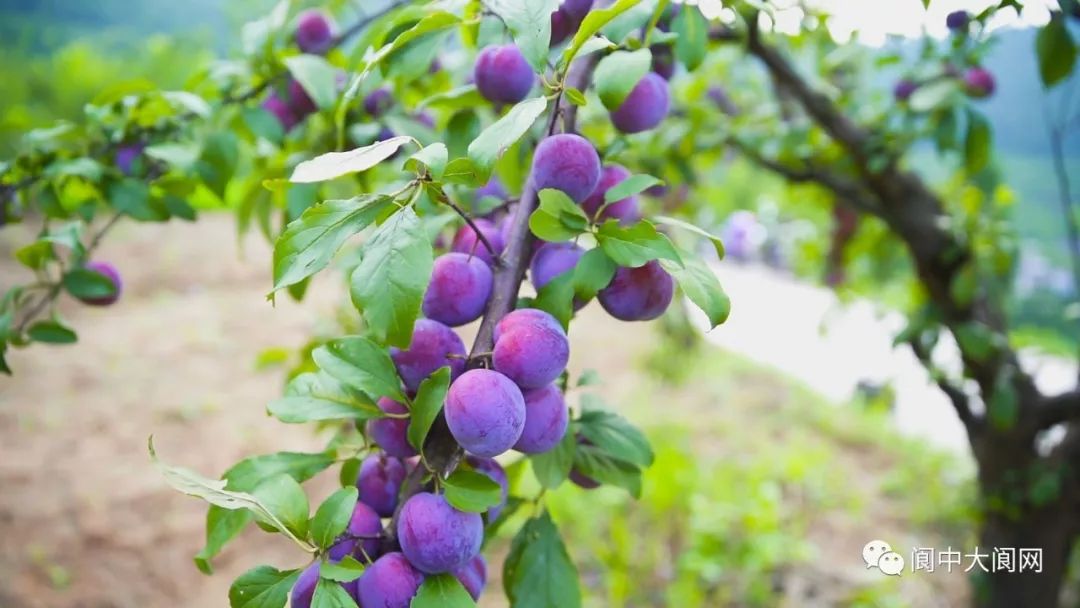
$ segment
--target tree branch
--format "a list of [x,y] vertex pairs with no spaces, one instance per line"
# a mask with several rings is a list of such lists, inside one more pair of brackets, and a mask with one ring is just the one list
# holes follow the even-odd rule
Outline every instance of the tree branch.
[[[467,364],[470,369],[480,367],[486,355],[493,349],[493,330],[500,319],[514,309],[530,258],[529,254],[534,238],[528,227],[528,220],[537,203],[537,191],[531,184],[527,184],[510,219],[511,225],[503,255],[504,264],[495,269],[492,293],[472,347]],[[423,447],[423,461],[407,477],[403,484],[398,506],[387,529],[384,544],[392,548],[396,543],[396,524],[400,508],[409,497],[424,489],[429,472],[442,477],[454,470],[464,453],[449,431],[444,415],[440,412],[433,424]],[[552,107],[544,132],[546,137],[554,134],[560,113],[565,117],[564,127],[567,132],[575,129],[573,104],[563,103],[564,99],[560,93]],[[594,54],[583,60],[583,69],[571,70],[566,80],[566,86],[584,90],[590,79],[598,57]]]
[[790,166],[779,161],[765,156],[748,144],[732,136],[727,142],[754,163],[779,175],[792,182],[805,183],[815,183],[829,190],[853,206],[870,213],[881,213],[874,201],[874,195],[867,191],[856,182],[821,167],[807,164],[800,168]]
[[1080,421],[1080,387],[1068,392],[1053,396],[1044,398],[1038,410],[1038,421],[1040,430],[1064,423],[1074,421]]
[[961,421],[967,429],[970,436],[982,423],[982,420],[974,414],[970,406],[970,400],[967,394],[960,388],[942,376],[933,372],[933,366],[929,352],[918,343],[917,339],[907,341],[913,352],[930,374],[932,378],[944,394],[948,397]]

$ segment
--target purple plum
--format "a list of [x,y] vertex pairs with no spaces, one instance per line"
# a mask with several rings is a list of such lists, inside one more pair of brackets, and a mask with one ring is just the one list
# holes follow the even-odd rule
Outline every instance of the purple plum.
[[605,196],[608,190],[630,177],[632,173],[621,165],[612,164],[604,167],[598,184],[593,193],[581,203],[582,209],[591,217],[595,218],[598,211],[603,207],[603,211],[598,219],[617,219],[621,225],[627,225],[635,223],[641,219],[637,195],[632,195],[613,202],[605,207]]
[[569,422],[569,413],[562,393],[555,384],[525,392],[526,420],[522,435],[514,446],[517,451],[528,454],[537,454],[549,451],[561,441],[567,430]]
[[[455,234],[451,247],[451,251],[477,257],[487,264],[493,263],[494,259],[493,255],[479,238],[471,226],[464,224]],[[494,249],[496,254],[501,254],[506,244],[501,229],[493,221],[482,218],[478,218],[472,221]]]
[[336,32],[336,24],[331,16],[325,12],[317,9],[304,10],[298,15],[295,33],[295,39],[298,46],[303,53],[322,54],[328,51],[333,45]]
[[413,567],[401,552],[390,552],[379,558],[365,570],[356,583],[358,601],[363,608],[409,608],[412,600],[424,580],[424,575]]
[[448,572],[464,565],[479,553],[483,537],[483,523],[480,514],[462,512],[452,507],[443,496],[423,492],[414,495],[406,501],[400,512],[397,525],[397,534],[402,552],[411,564],[420,571],[429,574]]
[[610,113],[610,117],[613,124],[620,132],[631,134],[649,130],[659,125],[667,115],[670,109],[670,95],[667,82],[660,76],[650,71],[638,83],[619,107]]
[[289,131],[299,123],[299,119],[288,102],[280,97],[276,91],[271,91],[261,104],[262,108],[272,114],[277,120],[285,132]]
[[583,489],[590,490],[598,488],[601,484],[595,480],[585,475],[576,469],[571,469],[568,477],[570,481],[577,485]]
[[966,11],[960,10],[949,13],[946,17],[946,25],[949,30],[956,32],[967,30],[970,20],[970,14]]
[[592,7],[594,0],[564,0],[556,11],[551,16],[551,47],[559,44],[568,38],[580,28],[582,22]]
[[598,299],[603,308],[615,318],[626,321],[641,321],[654,319],[662,315],[672,301],[674,289],[674,282],[670,274],[665,271],[655,259],[638,268],[630,268],[622,267],[617,269],[611,283],[598,293]]
[[523,389],[536,389],[544,387],[557,379],[564,371],[569,358],[569,344],[565,333],[554,317],[542,311],[527,314],[522,311],[512,311],[497,326],[497,335],[492,358],[494,369],[507,377]]
[[416,391],[422,381],[441,367],[450,366],[452,379],[457,376],[464,370],[465,346],[462,340],[452,329],[441,323],[428,319],[418,319],[415,324],[411,341],[408,349],[404,350],[395,347],[391,348],[391,356],[407,390],[411,392]]
[[292,112],[299,120],[318,110],[316,105],[302,85],[297,80],[290,78],[287,87],[289,106]]
[[493,275],[490,267],[482,259],[463,253],[452,252],[440,256],[435,260],[430,282],[423,300],[423,312],[428,318],[453,327],[459,326],[474,321],[482,315],[492,291]]
[[[302,571],[294,584],[290,594],[290,608],[310,608],[318,581],[321,565],[321,561],[315,561]],[[348,592],[350,596],[355,596],[356,584],[354,583],[341,583],[341,586]]]
[[382,116],[393,106],[394,102],[393,94],[389,88],[383,87],[379,87],[364,98],[363,105],[366,113],[373,118],[378,118]]
[[574,269],[585,252],[583,248],[571,242],[563,243],[544,243],[533,256],[530,265],[530,275],[532,283],[537,290],[541,289],[556,277]]
[[918,83],[906,78],[904,78],[897,82],[893,90],[894,98],[898,101],[907,102],[919,87]]
[[484,475],[499,485],[501,489],[501,502],[497,505],[490,507],[486,513],[486,521],[489,523],[497,519],[505,505],[508,496],[509,484],[508,478],[504,469],[497,461],[491,458],[470,455],[465,458],[468,463],[476,472]]
[[[366,435],[388,455],[397,458],[409,458],[417,455],[416,451],[407,441],[407,431],[410,421],[406,418],[400,418],[389,417],[369,420],[366,424]],[[384,412],[391,414],[408,414],[409,410],[406,406],[390,398],[382,397],[377,402],[377,406]]]
[[500,338],[503,332],[508,332],[520,327],[531,327],[535,325],[543,325],[555,332],[562,332],[565,336],[565,331],[560,323],[551,314],[539,309],[529,308],[523,308],[512,311],[506,315],[497,323],[493,333],[493,340],[497,342]]
[[509,194],[504,186],[497,176],[492,176],[486,184],[475,191],[474,197],[478,200],[484,197],[493,197],[502,200],[509,198]]
[[654,45],[651,47],[652,55],[652,62],[651,67],[652,71],[660,76],[665,80],[669,80],[674,76],[676,65],[673,49],[670,45]]
[[406,467],[402,460],[382,454],[371,454],[362,461],[357,480],[357,485],[359,492],[359,500],[370,507],[381,517],[391,517],[398,504],[398,497],[401,485],[407,474]]
[[362,541],[358,541],[356,537],[378,537],[382,532],[382,526],[380,516],[369,506],[363,502],[357,502],[345,533],[337,539],[327,552],[328,557],[333,561],[341,560],[347,555],[351,555],[364,562],[366,557],[374,560],[378,555],[380,540],[376,538],[366,538]]
[[457,442],[469,452],[481,456],[493,457],[510,449],[520,437],[525,423],[525,402],[520,389],[507,377],[500,372],[484,369],[474,369],[464,373],[451,385],[445,400],[444,413],[449,430]]
[[575,202],[581,202],[594,191],[600,179],[601,168],[599,156],[593,145],[587,139],[575,134],[558,134],[545,139],[537,146],[533,159],[530,178],[537,191],[550,188],[562,191]]
[[991,72],[981,67],[972,67],[965,72],[963,76],[963,80],[965,88],[969,96],[976,98],[984,98],[992,95],[996,87],[995,80]]
[[502,104],[512,104],[523,101],[533,87],[536,77],[532,68],[515,45],[509,44],[498,46],[490,46],[483,49],[477,56],[474,71],[474,80],[478,90],[484,98],[492,102]]
[[487,576],[487,565],[482,555],[477,555],[462,566],[452,571],[452,573],[463,585],[474,601],[478,601],[486,584]]
[[119,271],[111,263],[98,261],[93,261],[85,264],[84,268],[103,276],[111,282],[113,289],[112,294],[77,298],[84,303],[93,306],[107,306],[116,302],[120,297],[122,290],[122,281]]
[[146,146],[140,141],[121,145],[115,150],[114,161],[115,165],[119,171],[125,175],[132,175],[135,169],[135,164],[142,154]]

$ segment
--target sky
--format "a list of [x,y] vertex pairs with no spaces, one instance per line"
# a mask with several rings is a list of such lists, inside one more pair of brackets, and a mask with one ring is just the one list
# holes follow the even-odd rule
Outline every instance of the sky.
[[[995,3],[994,0],[931,0],[929,9],[924,9],[921,0],[806,0],[807,4],[825,9],[832,17],[829,24],[830,30],[838,41],[847,41],[854,35],[865,44],[877,46],[884,44],[888,35],[911,37],[921,36],[924,32],[937,37],[946,37],[945,16],[952,11],[965,10],[976,13]],[[991,27],[1044,24],[1049,19],[1049,8],[1058,6],[1056,0],[1026,0],[1024,11],[1019,17],[1010,9],[997,16]],[[774,0],[773,4],[782,6],[786,3],[794,7],[777,14],[777,30],[795,33],[802,13],[798,8],[799,0]],[[697,3],[708,17],[722,16],[721,0],[688,0],[688,3]]]

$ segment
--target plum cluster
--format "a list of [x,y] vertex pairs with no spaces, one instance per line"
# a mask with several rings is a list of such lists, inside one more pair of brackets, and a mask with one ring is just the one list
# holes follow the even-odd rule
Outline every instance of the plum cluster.
[[[979,65],[971,65],[963,69],[949,62],[940,74],[924,80],[917,80],[905,77],[896,82],[893,88],[893,97],[900,102],[906,102],[924,85],[943,79],[957,80],[966,95],[975,99],[990,97],[996,89],[996,82],[992,72]],[[972,15],[965,10],[950,12],[946,17],[945,25],[958,40],[967,36],[973,20]]]
[[[405,395],[415,396],[422,382],[442,367],[449,368],[450,380],[442,411],[448,432],[465,453],[461,466],[487,477],[500,487],[501,501],[482,514],[458,510],[442,493],[437,479],[420,488],[402,489],[416,467],[426,466],[408,439],[409,405],[383,397],[376,404],[388,417],[366,421],[364,431],[376,448],[361,462],[356,480],[359,502],[345,532],[326,553],[330,562],[350,555],[368,564],[361,578],[342,586],[365,608],[406,608],[427,576],[451,573],[477,599],[487,579],[487,566],[480,554],[485,524],[496,520],[506,503],[509,487],[506,473],[496,458],[512,450],[525,455],[544,454],[559,445],[570,430],[570,414],[564,395],[564,379],[570,351],[567,333],[558,319],[539,308],[520,307],[504,315],[493,327],[491,352],[469,356],[456,328],[477,320],[488,310],[498,274],[508,269],[502,256],[508,244],[510,221],[519,210],[510,205],[509,193],[496,178],[473,193],[476,200],[491,196],[503,202],[494,213],[465,219],[436,261],[408,347],[389,349]],[[566,194],[595,223],[614,221],[625,227],[642,220],[641,204],[636,194],[608,203],[605,194],[632,175],[622,165],[602,163],[596,148],[581,135],[569,133],[545,137],[535,148],[527,186],[532,190],[556,189]],[[633,321],[657,318],[673,300],[674,280],[655,260],[640,266],[616,269],[609,284],[595,295],[601,306],[617,319]],[[516,103],[525,98],[536,84],[536,75],[517,47],[511,44],[483,48],[475,63],[474,78],[479,93],[496,105]],[[653,128],[668,114],[669,96],[666,79],[652,72],[639,82],[624,103],[610,114],[613,125],[622,132],[633,133]],[[528,275],[537,290],[576,268],[586,252],[579,244],[538,241],[531,253]],[[592,6],[591,0],[566,0],[552,17],[557,39],[571,35]],[[322,563],[318,561],[303,572],[292,590],[293,606],[309,607]],[[381,88],[364,99],[365,113],[376,119],[392,107],[393,95]],[[570,480],[587,489],[598,483],[574,470]],[[574,303],[577,309],[588,302],[579,298]]]

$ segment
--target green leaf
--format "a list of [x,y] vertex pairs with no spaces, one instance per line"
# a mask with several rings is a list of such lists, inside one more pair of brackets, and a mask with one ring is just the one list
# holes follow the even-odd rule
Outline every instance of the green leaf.
[[525,523],[514,538],[503,568],[503,582],[507,597],[514,608],[581,608],[581,596],[577,569],[571,561],[564,544],[548,512],[544,511],[540,516],[531,519]]
[[333,107],[336,101],[338,92],[337,84],[338,70],[320,55],[302,54],[284,58],[283,62],[292,76],[301,86],[318,108],[324,109]]
[[455,183],[475,187],[482,186],[484,182],[480,177],[480,171],[473,161],[467,157],[459,157],[450,161],[447,166],[443,176],[443,181],[449,183]]
[[73,268],[64,274],[62,281],[63,286],[68,293],[77,298],[86,299],[93,299],[106,298],[116,294],[116,286],[108,276],[88,268]]
[[574,270],[573,281],[575,296],[584,300],[588,300],[596,296],[597,292],[609,285],[617,269],[615,262],[600,248],[595,248],[586,252],[579,261]]
[[635,174],[620,182],[605,192],[604,199],[605,203],[612,203],[640,193],[651,187],[658,185],[663,185],[663,181],[653,176],[645,174]]
[[350,595],[339,583],[320,578],[317,584],[311,604],[311,608],[358,608],[356,601]]
[[331,200],[309,208],[296,220],[290,223],[280,237],[274,242],[274,291],[297,283],[326,267],[345,241],[371,224],[393,204],[393,198],[384,195],[372,194],[345,200]]
[[410,604],[410,608],[474,608],[476,604],[462,584],[456,577],[450,574],[440,574],[438,575],[428,575]]
[[37,342],[55,344],[69,344],[77,341],[77,335],[72,329],[55,320],[43,320],[34,323],[28,328],[27,333],[29,339]]
[[541,73],[547,65],[551,34],[551,15],[560,5],[560,0],[492,0],[486,4],[492,11],[502,19],[512,34],[516,45],[536,72]]
[[[195,143],[166,142],[145,147],[144,153],[150,158],[161,161],[183,171],[188,171],[198,160],[201,151]],[[270,122],[281,132],[281,125],[266,110],[257,110],[263,113]]]
[[448,161],[448,150],[445,144],[441,143],[434,143],[424,148],[412,155],[406,165],[406,169],[415,171],[416,162],[426,167],[432,178],[436,181],[440,181],[446,168]]
[[637,465],[614,457],[596,446],[584,445],[578,445],[574,455],[574,468],[588,477],[593,479],[602,484],[615,486],[626,490],[635,498],[640,498],[641,492],[641,470]]
[[194,562],[197,568],[205,574],[209,575],[213,573],[211,561],[224,547],[227,543],[237,536],[254,518],[253,514],[249,511],[243,510],[228,510],[212,505],[208,510],[206,522],[206,545],[194,556]]
[[[228,490],[245,492],[250,491],[265,479],[283,473],[291,475],[299,482],[309,479],[335,462],[333,452],[311,453],[281,452],[273,454],[250,457],[231,467],[222,477]],[[229,510],[216,506],[211,506],[208,511],[206,523],[206,545],[195,557],[196,566],[206,574],[212,573],[211,559],[255,517],[248,510]]]
[[547,241],[558,242],[570,240],[588,230],[588,218],[578,205],[573,202],[566,194],[561,191],[552,189],[544,189],[539,192],[539,205],[529,218],[529,228],[539,238]]
[[293,452],[281,452],[250,457],[243,460],[229,468],[221,478],[227,482],[227,489],[247,492],[252,490],[266,479],[282,474],[290,475],[298,482],[306,481],[335,463],[334,452],[328,451],[315,453]]
[[319,576],[323,579],[340,583],[348,583],[356,580],[362,575],[365,569],[364,565],[350,555],[346,555],[343,559],[336,563],[328,562],[324,562],[320,565]]
[[645,220],[628,227],[621,227],[617,220],[610,220],[599,226],[596,234],[599,245],[608,256],[617,264],[624,267],[639,267],[654,259],[666,259],[682,265],[682,260],[668,238],[655,230],[655,226]]
[[607,8],[593,10],[586,16],[571,42],[564,51],[560,59],[559,66],[560,71],[567,68],[585,44],[606,25],[613,19],[641,2],[643,0],[617,0],[613,5]]
[[107,195],[111,206],[118,211],[138,221],[161,221],[168,218],[168,214],[163,209],[153,205],[151,199],[148,185],[140,181],[132,179],[124,179],[109,185]]
[[502,154],[525,134],[547,107],[547,99],[542,96],[519,102],[507,114],[485,129],[479,135],[468,147],[468,156],[475,166],[479,181],[486,184],[495,163]]
[[350,291],[352,302],[362,313],[372,334],[377,340],[394,346],[407,347],[410,342],[415,321],[420,313],[423,297],[431,277],[434,257],[431,244],[419,218],[411,207],[405,207],[376,229],[369,241],[365,243],[361,251],[363,257],[350,277]]
[[33,270],[39,270],[43,269],[48,261],[54,259],[52,246],[48,241],[40,240],[17,249],[14,254],[15,258],[23,265]]
[[313,373],[309,372],[298,375],[290,382],[285,396],[270,403],[266,408],[269,413],[285,423],[301,423],[328,420],[365,420],[384,416],[383,412],[364,394],[350,388],[324,373]]
[[[258,500],[273,517],[266,518],[264,522],[276,527],[278,522],[282,523],[294,534],[299,538],[304,538],[307,534],[310,512],[310,508],[308,498],[299,483],[292,476],[285,474],[281,474],[263,481],[253,490],[252,494]],[[258,519],[261,513],[256,512]]]
[[410,444],[418,451],[422,451],[423,445],[427,435],[433,423],[442,409],[447,391],[450,383],[450,367],[443,367],[421,382],[412,404],[410,422],[407,431],[407,437]]
[[352,173],[366,171],[394,155],[401,146],[414,141],[411,137],[397,136],[367,146],[344,152],[330,152],[300,163],[296,166],[289,180],[294,183],[312,183],[330,180]]
[[196,169],[200,176],[209,188],[224,202],[227,187],[234,174],[239,161],[239,146],[236,135],[229,131],[222,130],[209,135],[203,143],[203,148],[196,165]]
[[363,59],[364,65],[362,77],[388,56],[407,46],[412,42],[431,33],[450,28],[461,22],[460,18],[450,13],[443,11],[438,11],[424,17],[409,29],[400,34],[390,42],[373,52],[369,52]]
[[577,439],[574,433],[568,431],[557,446],[545,453],[530,456],[533,472],[541,486],[550,489],[556,488],[567,479],[572,467],[577,444]]
[[594,82],[598,96],[605,107],[609,110],[614,110],[620,107],[627,97],[638,83],[651,70],[652,54],[648,48],[644,48],[634,51],[617,51],[601,59],[597,65],[594,74]]
[[575,105],[581,107],[587,105],[587,99],[582,91],[573,87],[568,87],[563,91],[568,100]]
[[[202,499],[218,507],[231,510],[245,509],[253,513],[255,517],[268,524],[288,536],[306,551],[314,552],[315,548],[295,534],[286,523],[280,520],[271,509],[255,496],[245,492],[226,490],[226,480],[215,480],[207,478],[185,468],[169,466],[158,460],[151,437],[148,446],[152,462],[160,471],[169,485],[179,492]],[[303,526],[306,527],[307,517],[305,512]],[[267,492],[273,494],[268,486]],[[306,495],[303,499],[306,504]]]
[[953,79],[947,79],[929,83],[919,87],[908,100],[908,106],[915,112],[927,112],[950,104],[952,99],[958,95],[961,89],[957,81]]
[[992,132],[989,122],[980,114],[973,111],[968,111],[968,128],[965,143],[965,167],[969,175],[974,175],[983,169],[989,161],[992,145]]
[[690,300],[705,312],[710,322],[710,328],[714,328],[726,321],[730,313],[731,303],[714,272],[705,264],[698,259],[684,259],[682,266],[666,260],[660,261],[663,268],[670,273]]
[[444,481],[445,489],[445,497],[448,502],[460,511],[476,513],[482,513],[501,502],[502,498],[500,485],[485,475],[459,468],[448,478]]
[[358,491],[356,487],[345,487],[335,492],[320,505],[310,524],[311,537],[316,546],[324,550],[330,547],[338,536],[346,530],[358,499]]
[[721,238],[695,225],[675,218],[664,216],[655,216],[651,219],[658,224],[668,225],[679,228],[709,239],[716,251],[719,258],[723,259],[725,255],[725,249]]
[[313,350],[312,357],[318,367],[334,378],[361,391],[373,399],[381,397],[389,397],[400,402],[408,402],[401,389],[395,366],[385,348],[363,337],[351,336],[331,341]]
[[1075,65],[1077,57],[1077,47],[1066,24],[1066,16],[1060,12],[1054,12],[1048,24],[1039,30],[1036,39],[1036,46],[1041,80],[1046,88],[1051,88],[1064,79],[1071,73]]
[[82,241],[83,224],[80,222],[70,222],[55,230],[51,231],[39,239],[48,242],[65,247],[71,251],[73,256],[80,258],[84,255],[85,251]]
[[268,566],[263,565],[249,570],[237,578],[230,587],[228,596],[231,608],[284,608],[290,591],[300,574],[300,570],[292,570],[280,571]]
[[652,464],[654,457],[651,447],[642,432],[618,414],[607,410],[586,408],[578,421],[577,431],[594,446],[614,458],[646,468]]
[[679,61],[689,70],[694,70],[704,61],[708,48],[708,34],[709,24],[699,8],[689,5],[682,8],[675,17],[672,24],[672,30],[678,35],[674,44],[674,52]]

